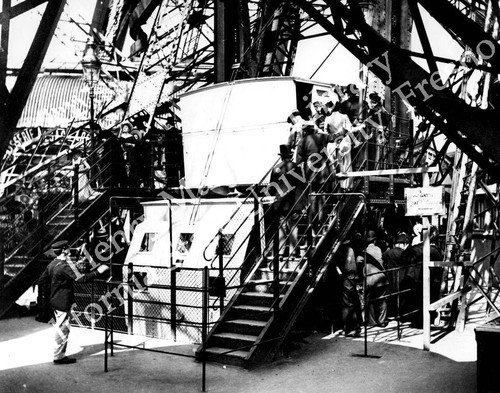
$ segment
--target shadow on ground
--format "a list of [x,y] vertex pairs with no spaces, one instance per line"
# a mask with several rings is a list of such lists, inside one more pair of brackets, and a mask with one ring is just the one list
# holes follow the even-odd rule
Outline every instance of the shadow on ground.
[[[315,333],[295,342],[285,356],[272,363],[261,366],[249,371],[214,363],[206,367],[206,388],[208,392],[234,393],[277,392],[361,392],[476,392],[476,361],[456,361],[447,356],[407,346],[373,341],[368,343],[368,353],[380,358],[352,356],[364,353],[364,340],[338,336],[326,338],[326,334]],[[202,364],[193,360],[195,345],[160,345],[155,349],[179,353],[185,356],[179,356],[115,347],[115,356],[109,359],[109,372],[104,373],[103,332],[79,328],[72,329],[68,351],[79,360],[75,365],[53,366],[51,359],[51,344],[52,332],[50,327],[36,322],[30,317],[0,320],[0,353],[4,360],[0,362],[0,391],[12,393],[25,392],[120,392],[200,392],[202,387]],[[146,341],[139,337],[116,335],[115,340],[123,343],[133,341],[134,345]]]

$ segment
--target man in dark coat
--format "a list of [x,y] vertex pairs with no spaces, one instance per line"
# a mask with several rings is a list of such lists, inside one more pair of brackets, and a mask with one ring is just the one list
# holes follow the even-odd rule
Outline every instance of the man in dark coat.
[[382,101],[379,95],[375,93],[371,93],[369,96],[369,109],[367,117],[365,120],[366,128],[366,132],[369,136],[367,148],[368,169],[383,169],[384,151],[384,147],[388,138],[390,116],[387,111],[382,105]]
[[397,315],[398,303],[396,293],[400,292],[401,283],[406,273],[406,269],[403,269],[403,253],[408,245],[408,238],[406,234],[402,233],[395,238],[393,247],[384,252],[382,257],[385,268],[388,270],[387,274],[389,281],[389,294],[395,294],[388,299],[389,315],[393,316]]
[[279,222],[280,253],[286,257],[293,253],[298,256],[299,252],[297,248],[298,232],[298,221],[304,205],[305,195],[304,196],[305,182],[302,172],[298,166],[291,160],[292,154],[288,145],[280,145],[280,151],[281,161],[273,170],[270,177],[270,193],[276,197],[276,202],[274,205]]
[[362,320],[361,306],[357,286],[360,282],[356,260],[355,252],[348,239],[341,244],[337,253],[338,257],[338,264],[342,281],[341,309],[344,334],[347,336],[352,335],[359,338],[361,332],[360,327]]
[[50,304],[54,312],[56,320],[54,324],[55,330],[55,335],[54,364],[68,364],[75,363],[76,359],[65,356],[67,346],[67,342],[70,330],[70,320],[72,307],[74,303],[74,282],[86,282],[93,279],[108,270],[108,266],[104,265],[100,265],[94,270],[88,273],[83,274],[79,272],[76,266],[70,257],[70,250],[68,242],[65,240],[56,242],[52,245],[52,249],[57,256],[48,266],[43,273],[39,280],[39,287],[44,288],[49,282],[50,288]]
[[[332,183],[333,182],[331,168],[328,161],[327,154],[328,134],[316,133],[314,126],[311,122],[305,122],[303,126],[303,137],[297,148],[297,164],[302,166],[307,182],[310,183],[310,191],[318,193],[326,193],[330,192]],[[324,208],[325,202],[325,197],[320,195],[313,198],[311,204],[311,220],[314,232],[319,230],[321,223],[324,222],[324,218],[327,213]]]

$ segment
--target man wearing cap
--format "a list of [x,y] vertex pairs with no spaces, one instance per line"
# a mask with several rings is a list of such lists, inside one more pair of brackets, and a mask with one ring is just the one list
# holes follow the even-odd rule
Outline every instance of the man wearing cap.
[[54,324],[55,330],[55,341],[54,358],[53,363],[57,365],[75,363],[76,359],[65,356],[67,346],[67,342],[70,330],[70,320],[72,307],[74,303],[74,282],[86,282],[93,279],[108,270],[108,266],[104,265],[100,265],[94,270],[85,274],[80,273],[71,259],[69,244],[65,239],[52,244],[52,249],[55,253],[56,257],[46,268],[39,280],[39,286],[50,283],[50,304],[54,312],[56,320]]

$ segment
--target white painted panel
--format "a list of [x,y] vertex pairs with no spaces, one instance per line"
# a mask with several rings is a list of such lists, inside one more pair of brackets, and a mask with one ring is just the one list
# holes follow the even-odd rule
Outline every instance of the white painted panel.
[[184,161],[187,187],[251,184],[257,183],[278,159],[279,145],[288,142],[289,124],[285,122],[287,117],[296,106],[295,81],[290,78],[265,78],[228,84],[224,84],[190,93],[182,97],[180,103],[183,125]]

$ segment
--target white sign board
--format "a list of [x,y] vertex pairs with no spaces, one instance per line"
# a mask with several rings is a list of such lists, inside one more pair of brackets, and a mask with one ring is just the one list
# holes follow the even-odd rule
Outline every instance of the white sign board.
[[409,188],[405,188],[406,214],[408,216],[423,216],[440,215],[445,214],[444,193],[444,187],[440,186],[441,187],[431,187]]

